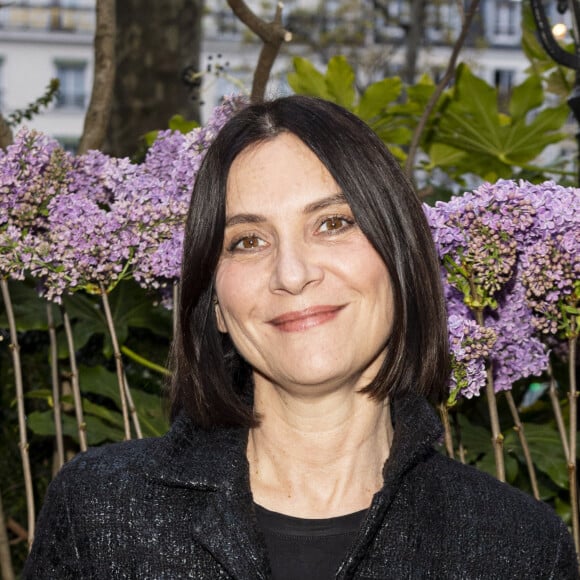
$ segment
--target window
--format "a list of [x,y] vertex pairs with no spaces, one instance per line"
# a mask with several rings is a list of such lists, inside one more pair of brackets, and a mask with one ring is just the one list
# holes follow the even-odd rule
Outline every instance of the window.
[[495,85],[498,90],[499,94],[509,94],[513,86],[514,81],[515,71],[507,69],[496,69],[494,74],[495,78]]
[[512,89],[514,85],[515,75],[515,71],[507,69],[496,69],[494,72],[494,81],[498,94],[498,108],[501,112],[505,112],[508,110]]
[[508,2],[502,1],[496,3],[495,19],[494,24],[494,34],[512,36],[516,33],[519,27],[519,15],[520,7],[517,3],[509,1]]
[[84,109],[86,98],[86,62],[56,62],[56,75],[59,80],[60,85],[56,101],[56,108],[65,108]]
[[488,37],[492,43],[506,45],[514,45],[519,42],[521,35],[521,3],[513,0],[494,0],[493,2],[489,2],[486,7],[486,16]]

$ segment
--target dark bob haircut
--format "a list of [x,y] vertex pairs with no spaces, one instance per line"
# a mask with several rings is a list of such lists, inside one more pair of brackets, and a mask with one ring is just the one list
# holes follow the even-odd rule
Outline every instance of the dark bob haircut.
[[177,333],[172,352],[171,417],[185,412],[200,428],[223,426],[251,427],[257,425],[258,419],[253,413],[251,391],[251,369],[236,351],[228,335],[218,333],[212,301],[215,273],[222,250],[225,222],[227,178],[233,161],[246,148],[268,141],[283,133],[292,133],[309,147],[328,170],[345,196],[362,231],[381,257],[390,273],[394,304],[394,318],[385,360],[375,379],[361,391],[378,400],[410,394],[424,395],[434,401],[442,400],[449,369],[446,311],[441,285],[439,265],[429,227],[418,198],[398,163],[371,129],[358,118],[338,105],[312,97],[292,96],[246,107],[227,122],[208,150],[197,177],[186,224]]

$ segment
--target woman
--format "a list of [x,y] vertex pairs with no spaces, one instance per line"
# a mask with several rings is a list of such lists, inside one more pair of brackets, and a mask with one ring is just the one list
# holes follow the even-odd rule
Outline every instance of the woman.
[[227,124],[210,147],[196,182],[185,236],[179,330],[173,353],[175,371],[172,389],[173,427],[165,437],[119,444],[91,450],[67,464],[50,487],[24,578],[193,578],[280,579],[373,578],[578,578],[572,541],[563,523],[548,507],[478,471],[449,460],[434,449],[442,431],[426,399],[441,400],[449,370],[445,309],[431,236],[420,205],[397,164],[372,131],[350,113],[333,104],[307,97],[291,97],[248,107]]

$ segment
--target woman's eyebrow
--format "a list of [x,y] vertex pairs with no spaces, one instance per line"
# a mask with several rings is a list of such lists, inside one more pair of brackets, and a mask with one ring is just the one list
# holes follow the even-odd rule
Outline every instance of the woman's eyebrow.
[[304,207],[303,212],[305,214],[309,214],[328,207],[331,206],[348,204],[347,200],[343,193],[339,193],[334,195],[318,200],[309,204]]
[[[320,210],[331,206],[348,204],[345,196],[341,193],[337,194],[320,199],[305,206],[302,211],[305,215],[313,213]],[[241,224],[258,224],[267,221],[267,219],[264,215],[256,214],[243,213],[241,214],[235,214],[227,218],[225,225],[226,228]]]
[[257,224],[265,222],[267,220],[264,216],[256,214],[234,214],[226,219],[225,228],[240,224]]

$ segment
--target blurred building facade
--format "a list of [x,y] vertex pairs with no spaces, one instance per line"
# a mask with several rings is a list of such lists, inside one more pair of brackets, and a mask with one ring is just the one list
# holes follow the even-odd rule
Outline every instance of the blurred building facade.
[[93,74],[93,41],[95,22],[95,0],[30,1],[19,0],[2,4],[0,8],[0,109],[6,118],[15,110],[25,108],[45,93],[51,78],[59,78],[60,90],[52,104],[28,124],[59,139],[67,147],[74,148],[82,131],[85,111],[89,100]]
[[[322,68],[331,54],[344,53],[355,63],[359,82],[364,83],[389,75],[403,73],[409,67],[409,49],[415,52],[413,64],[416,75],[426,71],[436,78],[444,69],[451,50],[449,41],[457,36],[461,23],[455,0],[442,0],[428,3],[416,42],[409,42],[413,29],[412,0],[287,0],[284,9],[284,25],[293,32],[294,40],[283,48],[276,62],[269,88],[271,96],[290,92],[286,79],[294,55],[306,56]],[[93,39],[95,23],[95,0],[12,0],[0,6],[0,109],[6,117],[15,110],[24,108],[44,93],[51,78],[59,78],[60,93],[50,106],[28,124],[57,138],[73,150],[81,133],[93,76]],[[260,43],[233,14],[225,0],[206,0],[203,47],[200,68],[204,75],[201,97],[203,104],[202,114],[205,119],[222,95],[250,89],[253,70],[258,58]],[[521,80],[528,63],[521,50],[520,2],[512,0],[482,0],[481,8],[461,58],[472,66],[475,72],[506,94]],[[274,16],[275,3],[254,0],[247,3],[268,21]]]

